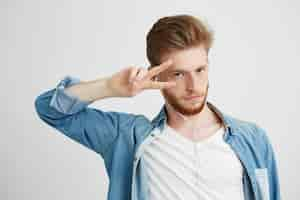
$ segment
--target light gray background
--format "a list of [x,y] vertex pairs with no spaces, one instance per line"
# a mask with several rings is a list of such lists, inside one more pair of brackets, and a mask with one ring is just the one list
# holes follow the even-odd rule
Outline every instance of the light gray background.
[[[2,0],[0,14],[1,29],[0,33],[1,99],[0,182],[0,199],[7,200],[27,199],[31,200],[48,199],[97,200],[106,198],[108,184],[108,180],[101,157],[49,127],[38,118],[34,108],[34,99],[42,92],[55,87],[59,80],[66,75],[72,75],[84,80],[90,80],[114,73],[129,65],[147,67],[145,36],[153,23],[161,16],[186,13],[201,17],[215,30],[216,39],[210,55],[211,66],[209,99],[225,112],[243,120],[254,121],[267,130],[276,152],[282,189],[283,199],[294,200],[300,195],[299,190],[300,176],[298,172],[300,163],[297,148],[299,144],[299,102],[300,98],[299,69],[300,34],[299,23],[299,2],[295,0],[285,1],[256,0],[248,1],[218,0],[196,1],[112,1],[45,0],[15,1]],[[142,113],[152,119],[164,102],[158,91],[148,90],[133,98],[127,99],[105,99],[90,105],[105,110]]]

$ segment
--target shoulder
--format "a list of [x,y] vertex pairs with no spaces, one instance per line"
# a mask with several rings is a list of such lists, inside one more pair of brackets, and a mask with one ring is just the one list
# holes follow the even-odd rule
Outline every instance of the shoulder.
[[240,138],[244,139],[249,143],[258,147],[262,148],[264,150],[268,150],[266,149],[270,144],[270,142],[266,129],[264,128],[256,122],[252,121],[243,120],[233,116],[226,114],[225,113],[225,117],[231,128],[232,134]]
[[135,132],[141,133],[145,132],[152,127],[151,124],[151,122],[148,117],[142,114],[129,113],[111,112],[118,116],[120,123],[120,131],[130,132],[134,131]]

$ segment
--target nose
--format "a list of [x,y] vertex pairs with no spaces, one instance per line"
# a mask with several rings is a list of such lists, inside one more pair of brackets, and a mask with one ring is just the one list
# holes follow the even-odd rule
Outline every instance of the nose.
[[193,74],[191,74],[187,75],[186,83],[187,89],[187,90],[192,91],[195,89],[196,83],[196,76],[195,78]]

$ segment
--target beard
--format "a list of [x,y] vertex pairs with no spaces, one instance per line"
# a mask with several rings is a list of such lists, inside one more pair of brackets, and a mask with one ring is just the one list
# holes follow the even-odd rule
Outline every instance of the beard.
[[163,94],[166,100],[173,108],[173,109],[182,114],[187,116],[191,116],[199,113],[204,109],[206,102],[208,94],[208,91],[209,85],[208,83],[204,94],[200,96],[202,97],[200,98],[196,102],[186,103],[181,103],[178,99],[178,98],[173,95],[170,94],[163,90],[162,91]]

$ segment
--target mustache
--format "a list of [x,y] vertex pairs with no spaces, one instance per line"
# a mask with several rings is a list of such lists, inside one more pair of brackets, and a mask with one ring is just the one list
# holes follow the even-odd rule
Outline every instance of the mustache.
[[209,81],[206,87],[206,89],[203,93],[199,93],[196,91],[192,91],[186,94],[186,96],[197,96],[204,97],[202,96],[206,95],[207,92],[209,87]]

